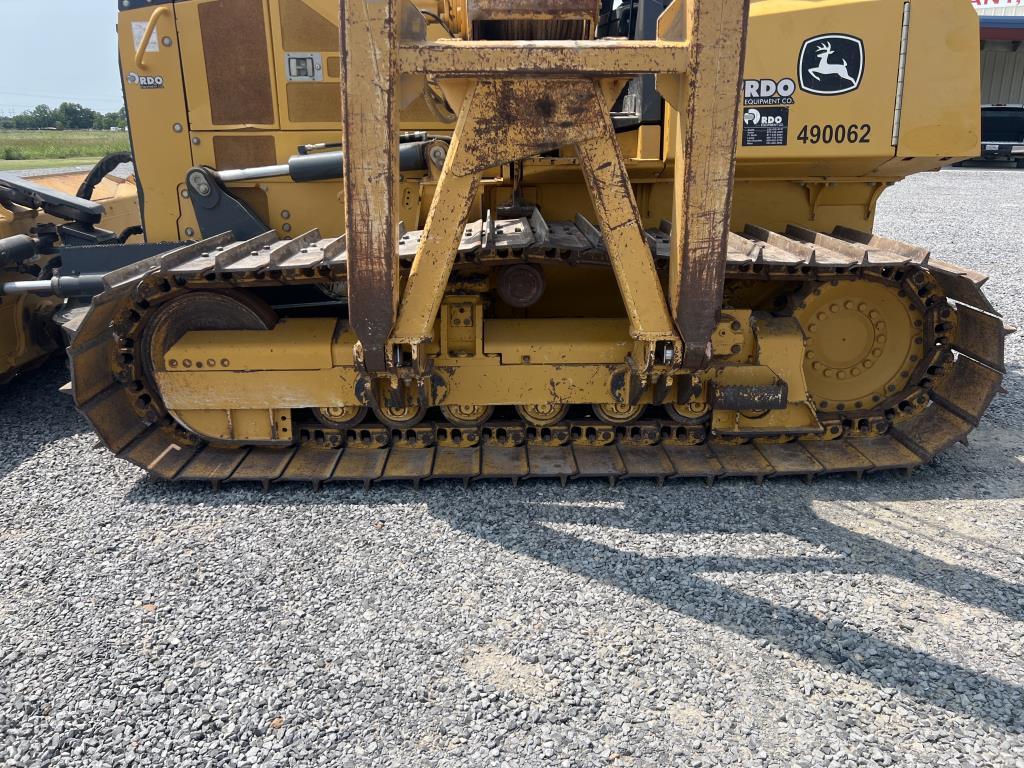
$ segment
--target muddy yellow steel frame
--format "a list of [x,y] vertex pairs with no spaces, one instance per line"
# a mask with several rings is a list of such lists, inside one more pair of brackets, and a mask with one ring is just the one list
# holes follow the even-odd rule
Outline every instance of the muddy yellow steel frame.
[[[748,0],[675,0],[663,14],[655,41],[486,41],[451,39],[432,42],[400,40],[401,0],[340,2],[343,106],[343,145],[347,163],[345,189],[350,318],[357,337],[356,359],[370,373],[382,374],[407,362],[423,364],[422,348],[430,340],[457,252],[461,234],[484,169],[573,145],[586,179],[635,342],[632,365],[644,374],[657,363],[696,371],[710,362],[711,342],[722,301]],[[658,74],[658,88],[679,117],[675,170],[675,212],[667,299],[659,281],[608,110],[628,76]],[[449,102],[458,109],[458,121],[405,289],[400,291],[397,216],[399,80],[402,74],[429,74],[439,80]]]

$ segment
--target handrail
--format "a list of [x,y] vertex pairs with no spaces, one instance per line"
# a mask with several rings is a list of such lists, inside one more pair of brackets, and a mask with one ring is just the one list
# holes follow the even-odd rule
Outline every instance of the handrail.
[[161,6],[153,10],[139,46],[136,50],[134,59],[137,67],[144,69],[144,61],[147,50],[155,32],[158,21],[165,15],[170,13],[168,6]]

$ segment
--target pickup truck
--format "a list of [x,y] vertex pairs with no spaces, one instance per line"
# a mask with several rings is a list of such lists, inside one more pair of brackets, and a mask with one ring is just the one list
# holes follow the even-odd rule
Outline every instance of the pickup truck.
[[981,153],[980,158],[987,161],[1006,161],[1015,162],[1018,168],[1024,168],[1024,105],[987,105],[982,107]]

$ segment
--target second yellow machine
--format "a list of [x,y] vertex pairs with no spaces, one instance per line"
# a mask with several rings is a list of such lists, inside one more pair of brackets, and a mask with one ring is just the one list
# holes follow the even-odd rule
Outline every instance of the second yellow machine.
[[107,289],[72,329],[71,356],[75,401],[111,450],[160,477],[212,481],[309,481],[451,478],[776,476],[914,468],[968,435],[1001,386],[1004,326],[980,290],[984,277],[940,261],[922,249],[871,234],[875,204],[887,185],[977,153],[979,115],[978,22],[967,0],[688,0],[599,3],[594,0],[367,0],[121,0],[121,54],[147,237],[187,243],[106,277]]

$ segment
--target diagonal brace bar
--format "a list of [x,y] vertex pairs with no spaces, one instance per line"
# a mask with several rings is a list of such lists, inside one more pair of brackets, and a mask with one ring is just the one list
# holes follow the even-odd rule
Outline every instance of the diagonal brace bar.
[[[479,175],[487,168],[561,146],[576,145],[591,190],[593,202],[630,322],[632,337],[646,343],[678,339],[652,257],[642,231],[638,209],[599,83],[586,78],[551,79],[542,90],[532,80],[502,79],[477,82],[466,97],[403,296],[392,343],[417,345],[429,340],[458,249],[462,228],[477,190]],[[504,107],[510,103],[518,106],[514,116]]]

